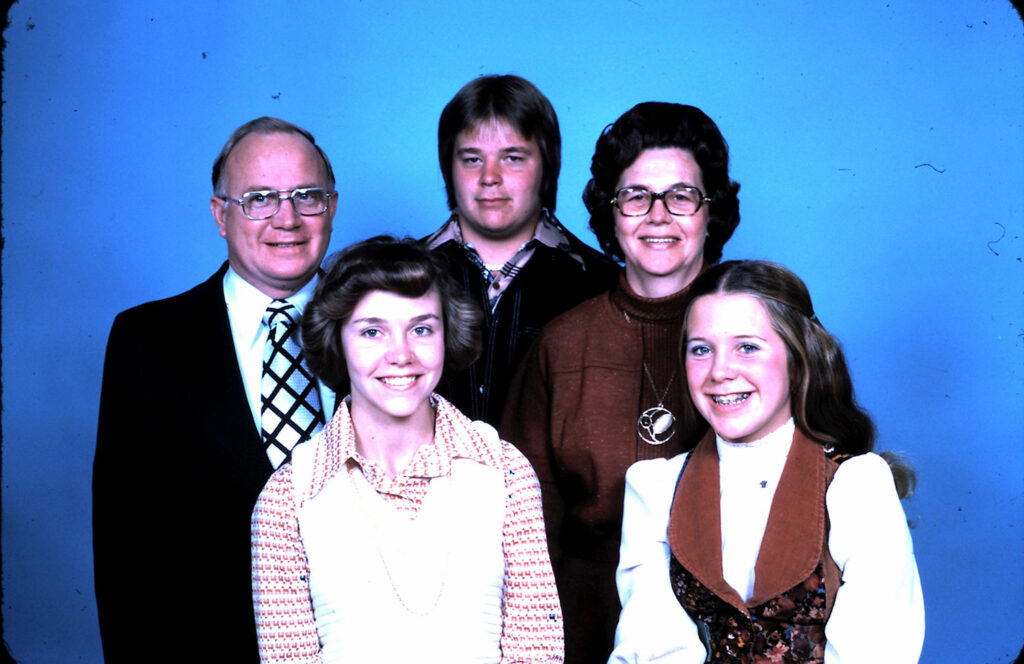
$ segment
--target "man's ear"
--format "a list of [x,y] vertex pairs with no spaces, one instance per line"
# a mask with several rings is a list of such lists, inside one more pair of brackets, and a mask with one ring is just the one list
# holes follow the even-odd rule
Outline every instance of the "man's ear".
[[225,215],[228,203],[223,199],[214,195],[210,200],[210,207],[212,215],[217,225],[219,234],[222,238],[226,238],[227,232]]

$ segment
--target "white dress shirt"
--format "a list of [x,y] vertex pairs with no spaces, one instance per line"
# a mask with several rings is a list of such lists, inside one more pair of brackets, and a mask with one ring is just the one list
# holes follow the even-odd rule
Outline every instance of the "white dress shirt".
[[[262,430],[261,422],[262,366],[265,345],[270,331],[262,322],[266,310],[273,299],[245,280],[229,266],[223,280],[224,293],[237,359],[257,432]],[[312,297],[318,278],[315,274],[312,280],[297,292],[285,299],[294,306],[300,315]],[[335,394],[318,380],[318,388],[326,422],[330,419],[334,410]]]

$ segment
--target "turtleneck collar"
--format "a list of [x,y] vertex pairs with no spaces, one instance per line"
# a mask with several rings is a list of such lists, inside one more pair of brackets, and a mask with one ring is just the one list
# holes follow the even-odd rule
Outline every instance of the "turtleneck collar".
[[644,322],[669,321],[677,321],[681,323],[687,300],[688,288],[664,298],[649,298],[639,295],[629,286],[625,274],[625,270],[621,270],[619,276],[618,285],[610,292],[610,298],[614,306],[625,314],[627,320],[636,320]]
[[[795,423],[791,416],[786,422],[757,440],[741,443],[735,443],[724,440],[716,434],[716,445],[720,459],[739,453],[748,452],[748,460],[750,454],[764,455],[783,458],[783,462],[788,451],[795,431]],[[781,473],[781,463],[779,469]]]

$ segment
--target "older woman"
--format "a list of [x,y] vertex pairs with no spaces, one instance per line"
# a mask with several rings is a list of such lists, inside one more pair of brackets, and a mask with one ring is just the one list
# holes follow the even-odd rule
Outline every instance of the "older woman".
[[707,427],[688,406],[678,360],[680,328],[689,284],[707,265],[719,261],[723,246],[739,223],[737,184],[729,179],[727,145],[714,122],[697,107],[651,102],[637,105],[604,130],[596,146],[584,201],[591,215],[590,224],[605,252],[626,265],[614,290],[586,302],[548,324],[521,369],[504,414],[502,433],[527,455],[540,477],[549,544],[565,618],[567,662],[603,663],[610,653],[619,607],[614,578],[619,545],[625,472],[636,460],[672,456],[692,447]]
[[913,472],[897,459],[891,465],[873,452],[874,426],[854,400],[852,384],[841,349],[817,319],[805,285],[782,266],[758,261],[731,261],[710,268],[691,285],[692,300],[685,321],[684,368],[691,398],[713,429],[689,455],[639,462],[628,471],[618,582],[623,605],[612,662],[735,663],[783,662],[792,664],[870,662],[917,663],[924,635],[924,608],[912,544],[900,498],[913,483]]
[[265,662],[399,662],[424,661],[483,662],[562,662],[561,614],[546,548],[538,482],[527,460],[488,425],[471,421],[433,391],[445,366],[460,368],[474,359],[479,350],[479,312],[460,295],[441,259],[413,241],[379,237],[354,245],[340,254],[320,281],[301,324],[310,369],[333,389],[348,381],[352,391],[319,436],[294,450],[292,461],[273,474],[257,502],[252,520],[253,592],[261,659]]

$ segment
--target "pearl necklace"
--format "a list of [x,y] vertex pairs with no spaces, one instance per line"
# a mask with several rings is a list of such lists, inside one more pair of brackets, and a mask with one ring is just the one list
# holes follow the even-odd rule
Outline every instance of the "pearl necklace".
[[[407,612],[421,617],[429,615],[437,608],[444,593],[451,556],[450,538],[447,533],[439,533],[440,541],[447,541],[437,592],[427,607],[411,606],[397,583],[383,546],[384,538],[381,525],[386,519],[381,498],[365,479],[361,482],[355,477],[354,470],[357,466],[353,464],[346,470],[357,495],[364,514],[366,514],[372,530],[375,548],[395,597]],[[427,518],[426,498],[416,519]],[[431,486],[431,489],[441,489],[441,486]],[[450,477],[438,479],[448,481]],[[374,495],[367,495],[368,490]],[[440,507],[435,505],[429,509]],[[433,480],[432,485],[439,480]]]

